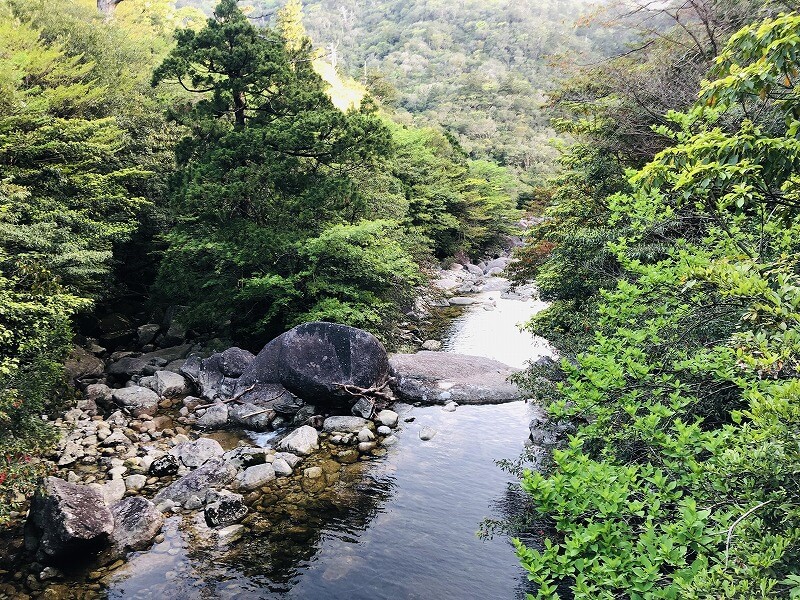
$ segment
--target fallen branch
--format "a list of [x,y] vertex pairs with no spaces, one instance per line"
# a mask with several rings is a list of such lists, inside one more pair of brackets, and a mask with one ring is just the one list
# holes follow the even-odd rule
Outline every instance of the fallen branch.
[[239,402],[241,397],[255,388],[255,383],[249,387],[235,395],[230,398],[208,404],[197,406],[195,410],[207,408],[211,407],[221,402],[225,404],[235,402]]
[[388,386],[390,381],[388,380],[381,385],[368,388],[364,388],[351,384],[345,384],[337,383],[333,385],[354,397],[364,398],[368,397],[381,398],[387,401],[393,400],[392,392],[384,392],[383,390]]
[[734,529],[737,525],[751,514],[766,505],[772,502],[774,500],[768,500],[761,503],[750,509],[737,519],[731,526],[728,531],[725,553],[725,567],[728,568],[730,545]]

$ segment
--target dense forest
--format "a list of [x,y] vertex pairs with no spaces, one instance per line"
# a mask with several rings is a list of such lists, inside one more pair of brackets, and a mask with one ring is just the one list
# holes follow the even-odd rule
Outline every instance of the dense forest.
[[[75,334],[103,335],[103,317],[112,311],[111,321],[158,314],[180,305],[182,326],[200,336],[222,336],[256,348],[296,323],[324,319],[369,329],[391,344],[394,324],[409,309],[425,284],[430,265],[450,255],[479,256],[501,245],[518,218],[519,180],[505,167],[469,157],[455,140],[436,128],[413,128],[392,122],[368,96],[346,112],[336,108],[326,90],[329,86],[314,69],[314,51],[303,31],[300,13],[287,9],[272,28],[256,28],[232,0],[221,3],[212,18],[173,4],[126,0],[109,19],[92,4],[64,0],[56,6],[9,0],[2,3],[0,150],[0,359],[0,466],[3,513],[22,503],[40,463],[29,460],[52,442],[51,431],[39,418],[64,396],[61,370]],[[101,340],[111,351],[124,345],[126,338],[109,331]]]
[[551,204],[516,265],[519,279],[535,278],[550,307],[535,317],[530,327],[553,342],[564,356],[560,365],[535,368],[528,373],[528,386],[546,401],[552,420],[573,429],[545,472],[525,471],[522,485],[553,530],[541,548],[518,546],[518,554],[543,599],[569,591],[573,598],[795,598],[800,590],[800,529],[798,367],[800,322],[798,172],[800,165],[798,85],[800,18],[784,3],[710,1],[699,3],[661,3],[655,11],[675,25],[640,40],[639,51],[567,79],[553,97],[557,126],[575,136],[576,142],[561,158],[562,170],[550,183]]
[[[402,122],[444,127],[473,158],[487,158],[533,176],[552,172],[556,152],[549,142],[554,135],[548,117],[541,110],[561,64],[588,63],[621,49],[629,34],[622,22],[610,23],[610,14],[594,22],[586,17],[597,8],[585,0],[551,0],[546,2],[499,0],[450,2],[431,0],[414,0],[407,2],[351,0],[347,1],[318,0],[303,2],[306,29],[321,53],[343,72],[358,80]],[[255,22],[270,23],[283,3],[278,0],[259,0],[242,3],[251,7],[248,13]],[[196,0],[180,0],[178,4],[196,7],[210,13],[213,3]]]

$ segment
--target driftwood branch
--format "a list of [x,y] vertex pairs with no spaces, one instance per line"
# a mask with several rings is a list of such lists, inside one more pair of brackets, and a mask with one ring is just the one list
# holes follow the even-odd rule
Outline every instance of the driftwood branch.
[[338,383],[334,384],[337,388],[342,390],[352,396],[360,398],[367,398],[371,397],[388,401],[394,400],[391,392],[384,392],[391,380],[388,380],[382,384],[383,385],[366,388],[350,384],[344,384]]
[[[247,393],[251,391],[255,388],[255,384],[254,384],[231,397],[231,398],[221,400],[220,402],[226,404],[234,402],[240,402],[240,398]],[[208,404],[197,406],[195,410],[207,408],[211,407],[219,403],[219,402],[214,402]],[[281,396],[279,396],[274,399],[276,399]],[[282,391],[281,395],[284,393]]]

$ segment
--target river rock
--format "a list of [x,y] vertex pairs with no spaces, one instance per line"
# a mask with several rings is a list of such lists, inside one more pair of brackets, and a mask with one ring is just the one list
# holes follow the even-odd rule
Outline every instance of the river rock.
[[285,459],[281,458],[277,458],[273,461],[272,466],[273,470],[276,476],[288,476],[293,473],[293,469]]
[[143,415],[155,415],[158,409],[159,397],[156,393],[151,390],[144,387],[134,385],[134,386],[113,390],[112,395],[113,400],[119,405],[123,407],[135,417],[140,417]]
[[448,300],[449,304],[453,306],[466,306],[471,305],[476,303],[477,301],[476,299],[471,297],[455,296]]
[[223,370],[223,356],[220,352],[204,359],[194,354],[187,358],[179,372],[192,383],[200,396],[213,401],[220,398],[228,398],[232,396],[236,383],[236,379],[226,376]]
[[147,480],[146,476],[141,474],[134,474],[128,476],[124,479],[126,490],[134,492],[139,492],[145,487]]
[[436,435],[437,431],[427,426],[420,429],[419,436],[420,440],[427,441],[431,440]]
[[247,468],[237,476],[238,487],[243,490],[248,491],[254,490],[263,486],[276,478],[276,473],[272,464],[262,464]]
[[91,553],[102,548],[108,541],[114,527],[114,518],[98,491],[89,487],[70,483],[56,477],[46,477],[42,487],[34,496],[26,525],[25,538],[26,548],[35,554],[37,560],[44,563],[56,563],[85,559]]
[[391,435],[392,431],[391,427],[386,426],[382,425],[377,428],[377,432],[379,435],[386,436]]
[[157,493],[153,500],[157,506],[167,499],[177,504],[184,504],[192,495],[204,496],[207,490],[227,485],[234,481],[237,472],[234,466],[225,462],[222,457],[210,459],[197,469],[182,477]]
[[442,342],[437,340],[431,340],[433,339],[424,341],[421,347],[424,350],[433,351],[437,351],[441,350],[442,346]]
[[248,514],[248,508],[244,504],[242,495],[224,491],[216,495],[216,501],[210,503],[206,505],[204,513],[205,520],[209,527],[222,527],[230,525],[242,520]]
[[224,460],[230,464],[234,465],[238,469],[245,469],[257,465],[264,464],[266,460],[266,455],[263,448],[245,446],[241,446],[225,452],[223,456]]
[[351,411],[352,415],[368,419],[371,417],[374,411],[374,402],[368,398],[361,397],[352,407]]
[[377,421],[383,425],[388,427],[393,428],[397,427],[399,420],[399,416],[397,412],[390,410],[386,409],[379,412],[377,416]]
[[129,378],[135,375],[141,375],[149,365],[148,360],[138,357],[123,357],[110,365],[106,371],[109,375],[120,379]]
[[473,264],[467,264],[465,268],[469,271],[468,272],[474,275],[481,276],[484,274],[484,270],[480,266]]
[[94,378],[102,376],[105,368],[104,362],[100,359],[78,346],[74,346],[67,359],[64,366],[65,372],[70,380],[76,383],[81,379],[90,378]]
[[352,398],[341,390],[341,385],[351,385],[363,388],[370,388],[384,383],[388,375],[388,364],[386,352],[381,343],[371,334],[363,330],[331,323],[314,322],[301,325],[283,334],[266,345],[239,380],[236,391],[242,390],[254,384],[279,383],[300,398],[328,402]]
[[215,439],[203,437],[191,442],[184,442],[177,445],[170,450],[170,454],[176,457],[186,466],[190,468],[199,467],[211,458],[222,457],[225,452],[221,445]]
[[152,502],[140,496],[133,496],[122,500],[111,507],[114,525],[110,540],[112,554],[119,556],[123,555],[126,551],[141,550],[147,547],[159,533],[163,525],[164,520],[162,515]]
[[395,393],[405,401],[439,404],[454,402],[461,404],[489,404],[506,402],[526,398],[517,385],[506,380],[518,370],[502,363],[488,358],[457,354],[422,351],[415,354],[395,354],[390,357],[390,368],[394,380],[392,384]]
[[150,475],[157,477],[163,477],[177,474],[180,466],[180,462],[178,458],[170,454],[169,454],[154,458],[150,465],[148,471]]
[[319,448],[318,437],[318,433],[316,429],[308,425],[304,425],[293,431],[278,443],[277,449],[304,456],[308,455]]
[[145,346],[152,343],[159,332],[161,328],[159,324],[146,324],[138,327],[137,330],[137,338],[139,347]]
[[186,395],[189,391],[189,386],[185,378],[181,375],[170,371],[162,370],[154,372],[154,382],[155,390],[161,397],[172,397],[180,395]]
[[292,469],[296,468],[298,464],[303,461],[301,457],[289,452],[278,452],[274,455],[276,460],[280,459],[285,460]]
[[357,433],[362,429],[367,426],[369,422],[366,418],[351,416],[332,416],[327,418],[326,418],[323,424],[323,431],[328,433],[336,431],[350,433]]
[[248,351],[237,347],[232,347],[221,353],[221,369],[223,374],[227,377],[236,378],[240,377],[253,361],[255,359],[255,355]]
[[252,431],[262,432],[271,430],[271,424],[277,413],[269,406],[258,405],[248,402],[241,402],[228,407],[228,417],[230,425],[236,425]]
[[196,425],[201,428],[216,429],[224,427],[228,424],[229,414],[229,410],[228,405],[221,402],[219,402],[207,408],[205,413],[197,420]]

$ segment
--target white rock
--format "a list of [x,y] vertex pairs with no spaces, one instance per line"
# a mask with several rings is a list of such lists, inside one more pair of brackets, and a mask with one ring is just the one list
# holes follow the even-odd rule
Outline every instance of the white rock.
[[436,430],[426,426],[421,429],[419,433],[419,438],[424,441],[430,440],[437,434]]
[[368,442],[374,440],[375,436],[369,429],[365,428],[358,432],[358,438],[359,442]]
[[399,415],[395,411],[389,410],[383,410],[377,414],[377,420],[383,425],[392,428],[396,428],[399,420]]
[[300,427],[281,440],[277,447],[280,450],[286,451],[305,456],[310,454],[319,448],[318,438],[319,436],[315,428],[308,425],[305,425]]
[[302,461],[302,458],[294,454],[287,452],[279,452],[274,455],[275,456],[275,460],[282,459],[287,462],[289,466],[293,469]]
[[124,479],[125,485],[127,490],[137,492],[141,491],[145,487],[147,479],[146,476],[139,474],[130,475]]
[[160,396],[167,397],[172,397],[185,394],[189,392],[189,386],[186,379],[181,375],[171,371],[161,370],[154,373],[155,385],[155,390]]
[[186,467],[195,468],[200,466],[210,459],[216,457],[220,457],[224,454],[224,450],[220,444],[214,439],[202,437],[192,442],[184,442],[177,445],[170,450],[170,454],[176,456]]
[[219,542],[222,544],[230,544],[240,539],[244,535],[245,527],[240,524],[235,524],[220,529],[217,531]]
[[454,412],[456,409],[458,405],[456,402],[449,402],[443,406],[442,410],[446,412]]
[[276,476],[288,476],[292,474],[293,470],[286,460],[282,458],[277,458],[272,462],[272,467]]
[[391,435],[392,431],[392,429],[384,425],[380,425],[382,426],[378,427],[377,432],[379,435],[386,436]]

